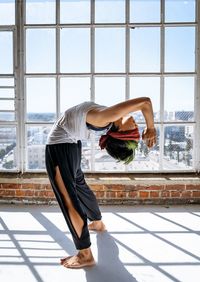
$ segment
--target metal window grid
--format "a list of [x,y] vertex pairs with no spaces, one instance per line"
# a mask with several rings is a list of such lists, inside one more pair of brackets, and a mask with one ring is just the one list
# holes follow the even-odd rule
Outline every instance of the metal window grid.
[[[160,156],[159,171],[154,172],[168,172],[163,169],[162,162],[164,151],[164,125],[194,125],[194,142],[193,157],[194,163],[193,168],[189,171],[200,171],[200,119],[200,53],[199,49],[200,43],[200,0],[196,0],[196,18],[195,22],[174,22],[164,23],[165,7],[165,1],[161,0],[160,11],[160,23],[130,23],[129,19],[130,9],[130,0],[125,0],[125,23],[95,23],[95,0],[91,0],[91,22],[86,24],[60,24],[60,0],[56,0],[56,24],[26,24],[26,0],[16,0],[16,26],[0,26],[0,31],[4,30],[13,32],[14,68],[14,74],[4,75],[0,75],[0,77],[15,77],[15,88],[16,122],[0,122],[0,126],[4,125],[17,127],[17,139],[18,171],[33,171],[27,169],[27,152],[26,129],[28,125],[52,125],[52,123],[36,122],[38,123],[26,121],[26,78],[33,77],[54,77],[56,80],[56,116],[58,117],[60,113],[60,78],[65,77],[90,77],[91,85],[91,100],[94,101],[95,97],[95,77],[125,77],[125,99],[129,99],[130,95],[130,77],[160,77],[160,122],[155,123],[160,129]],[[165,27],[179,27],[191,26],[195,27],[196,36],[195,47],[196,58],[195,67],[195,72],[165,72],[164,67]],[[164,122],[164,77],[186,77],[190,76],[195,78],[195,105],[194,109],[195,117],[194,122]],[[90,28],[91,44],[91,58],[90,73],[60,73],[60,29],[65,27],[78,28]],[[135,27],[160,27],[160,72],[152,73],[131,73],[129,64],[130,52],[130,29]],[[95,73],[95,67],[94,63],[95,55],[95,28],[100,28],[102,27],[107,28],[112,27],[114,28],[121,27],[125,28],[125,73]],[[26,73],[26,65],[25,56],[26,50],[25,46],[26,38],[26,30],[30,28],[32,29],[45,28],[54,28],[56,31],[56,73]],[[95,157],[94,140],[94,135],[92,139],[91,156],[91,172],[94,172],[94,161]],[[141,173],[149,172],[153,173],[153,171],[143,171]],[[179,170],[173,170],[172,172],[179,172]]]

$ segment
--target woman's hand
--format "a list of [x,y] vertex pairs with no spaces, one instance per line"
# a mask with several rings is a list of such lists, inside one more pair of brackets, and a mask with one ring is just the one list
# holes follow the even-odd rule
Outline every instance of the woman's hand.
[[145,141],[146,145],[148,145],[146,146],[150,148],[153,147],[156,143],[156,138],[157,134],[156,133],[156,129],[154,128],[145,128],[142,133],[142,140]]

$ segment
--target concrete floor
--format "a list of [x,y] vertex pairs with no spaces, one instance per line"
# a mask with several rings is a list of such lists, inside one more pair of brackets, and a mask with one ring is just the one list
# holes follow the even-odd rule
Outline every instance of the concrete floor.
[[58,282],[63,281],[86,282],[168,282],[173,281],[200,282],[200,206],[196,205],[190,206],[171,206],[167,207],[153,206],[101,206],[104,221],[107,226],[108,232],[100,233],[91,232],[92,248],[97,265],[91,268],[75,270],[65,268],[59,264],[59,258],[76,252],[68,229],[58,206],[1,205],[0,204],[0,282],[7,282]]

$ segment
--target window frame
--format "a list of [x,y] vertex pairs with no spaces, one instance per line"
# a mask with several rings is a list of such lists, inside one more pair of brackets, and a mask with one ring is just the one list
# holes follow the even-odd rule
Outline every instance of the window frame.
[[[164,22],[165,8],[165,1],[161,0],[160,11],[160,23],[129,23],[130,11],[130,0],[125,0],[125,23],[95,23],[94,17],[95,13],[95,1],[91,0],[90,8],[91,10],[91,22],[87,24],[60,24],[60,0],[56,0],[56,20],[55,24],[26,24],[26,0],[21,1],[16,1],[15,10],[16,22],[16,26],[0,26],[0,31],[4,29],[13,31],[14,75],[0,75],[0,77],[15,77],[15,100],[16,108],[15,110],[16,118],[15,122],[0,122],[0,126],[16,126],[17,134],[17,145],[18,165],[18,169],[11,171],[30,172],[44,172],[44,168],[35,170],[27,169],[27,145],[26,128],[31,125],[35,126],[40,125],[52,125],[52,122],[32,122],[26,120],[26,78],[37,77],[54,77],[56,80],[56,117],[60,116],[60,79],[63,77],[89,77],[91,88],[90,98],[93,102],[95,98],[95,77],[125,77],[125,100],[129,99],[130,95],[130,77],[160,77],[160,121],[155,123],[160,129],[160,165],[160,169],[156,171],[148,170],[137,171],[134,173],[172,173],[199,172],[200,170],[200,91],[200,53],[199,49],[200,43],[200,2],[196,0],[196,17],[195,22]],[[196,56],[195,67],[195,72],[165,72],[164,67],[165,27],[173,27],[176,26],[195,26],[195,52]],[[90,73],[60,73],[60,29],[65,27],[78,28],[90,28],[91,44],[91,52]],[[140,27],[150,27],[160,27],[160,72],[152,73],[138,73],[130,72],[130,65],[129,61],[130,55],[130,29]],[[95,73],[95,29],[102,27],[107,28],[114,27],[120,27],[125,28],[125,73]],[[190,76],[194,77],[195,84],[194,97],[194,121],[188,122],[164,121],[164,77],[175,77],[186,77]],[[54,28],[56,33],[56,73],[26,73],[26,30],[29,28]],[[162,168],[162,161],[164,154],[164,127],[167,125],[192,125],[194,129],[193,160],[193,168],[186,170],[167,170]],[[95,154],[94,137],[93,135],[91,150],[91,168],[90,173],[116,172],[117,171],[95,171],[94,166]],[[123,171],[118,171],[116,173],[131,172],[126,169]],[[144,123],[139,124],[144,126]]]

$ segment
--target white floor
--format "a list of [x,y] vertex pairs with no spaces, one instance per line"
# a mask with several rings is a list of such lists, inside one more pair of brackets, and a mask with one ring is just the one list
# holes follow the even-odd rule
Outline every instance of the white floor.
[[195,282],[200,282],[200,205],[164,207],[157,206],[101,206],[104,221],[107,226],[108,232],[100,233],[91,232],[92,248],[97,265],[91,268],[76,270],[66,269],[59,264],[59,258],[76,252],[69,231],[58,206],[1,205],[0,207],[0,282],[7,282],[59,282],[63,281],[84,282],[168,282],[172,281]]

